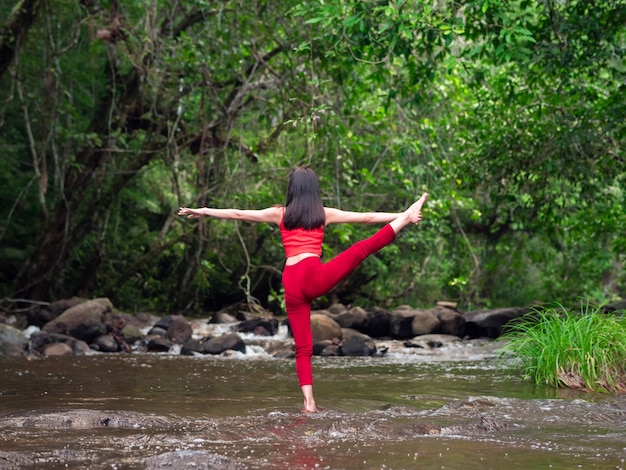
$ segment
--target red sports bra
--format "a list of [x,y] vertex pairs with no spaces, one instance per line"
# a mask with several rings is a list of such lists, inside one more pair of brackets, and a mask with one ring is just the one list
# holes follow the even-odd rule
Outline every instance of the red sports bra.
[[322,245],[324,234],[324,226],[310,230],[299,228],[291,230],[286,229],[281,218],[280,227],[280,231],[283,244],[287,258],[304,253],[312,253],[321,256],[322,252]]

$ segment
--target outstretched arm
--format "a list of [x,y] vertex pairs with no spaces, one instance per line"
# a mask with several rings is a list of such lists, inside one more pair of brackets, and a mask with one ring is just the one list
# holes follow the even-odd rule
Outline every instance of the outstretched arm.
[[388,223],[396,219],[402,213],[372,212],[354,212],[341,210],[332,208],[325,208],[326,224],[347,223],[383,224]]
[[178,212],[178,215],[185,215],[189,218],[194,218],[211,217],[220,219],[237,220],[242,220],[252,222],[261,222],[279,224],[282,216],[282,207],[275,206],[260,210],[221,209],[211,208],[191,208],[181,207]]

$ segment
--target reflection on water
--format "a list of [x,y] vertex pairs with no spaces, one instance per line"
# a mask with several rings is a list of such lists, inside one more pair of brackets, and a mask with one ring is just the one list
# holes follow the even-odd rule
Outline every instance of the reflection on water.
[[521,381],[517,373],[488,354],[473,353],[456,355],[454,361],[395,352],[384,358],[316,358],[314,364],[316,397],[324,412],[309,417],[299,412],[301,402],[292,360],[278,360],[257,353],[252,357],[187,357],[168,355],[99,355],[28,361],[22,358],[0,357],[0,468],[140,468],[146,459],[168,453],[179,453],[186,463],[209,452],[219,454],[249,469],[317,468],[340,469],[386,469],[583,468],[624,469],[626,454],[626,398],[563,392]]

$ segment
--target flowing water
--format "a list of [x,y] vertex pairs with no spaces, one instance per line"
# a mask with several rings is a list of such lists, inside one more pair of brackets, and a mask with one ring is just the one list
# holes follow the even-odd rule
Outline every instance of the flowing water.
[[572,469],[577,468],[622,469],[626,466],[626,397],[557,391],[523,381],[514,367],[495,358],[492,345],[467,343],[430,352],[393,348],[382,358],[314,358],[315,394],[322,411],[311,416],[300,413],[301,401],[292,360],[274,359],[255,346],[246,355],[189,357],[172,354],[104,354],[31,360],[0,356],[0,468],[48,469],[61,468],[131,469],[150,468],[285,469]]

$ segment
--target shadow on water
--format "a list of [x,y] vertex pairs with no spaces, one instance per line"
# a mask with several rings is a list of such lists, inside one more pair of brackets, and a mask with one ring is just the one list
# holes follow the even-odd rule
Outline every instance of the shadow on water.
[[0,357],[0,468],[95,468],[124,469],[149,468],[283,469],[290,468],[365,469],[518,469],[624,468],[626,456],[626,397],[559,392],[520,380],[517,373],[492,357],[476,357],[453,362],[396,355],[383,358],[331,358],[314,360],[316,398],[323,409],[318,415],[300,414],[301,403],[292,361],[260,357],[193,357],[138,355],[99,355],[29,361],[25,359]]

